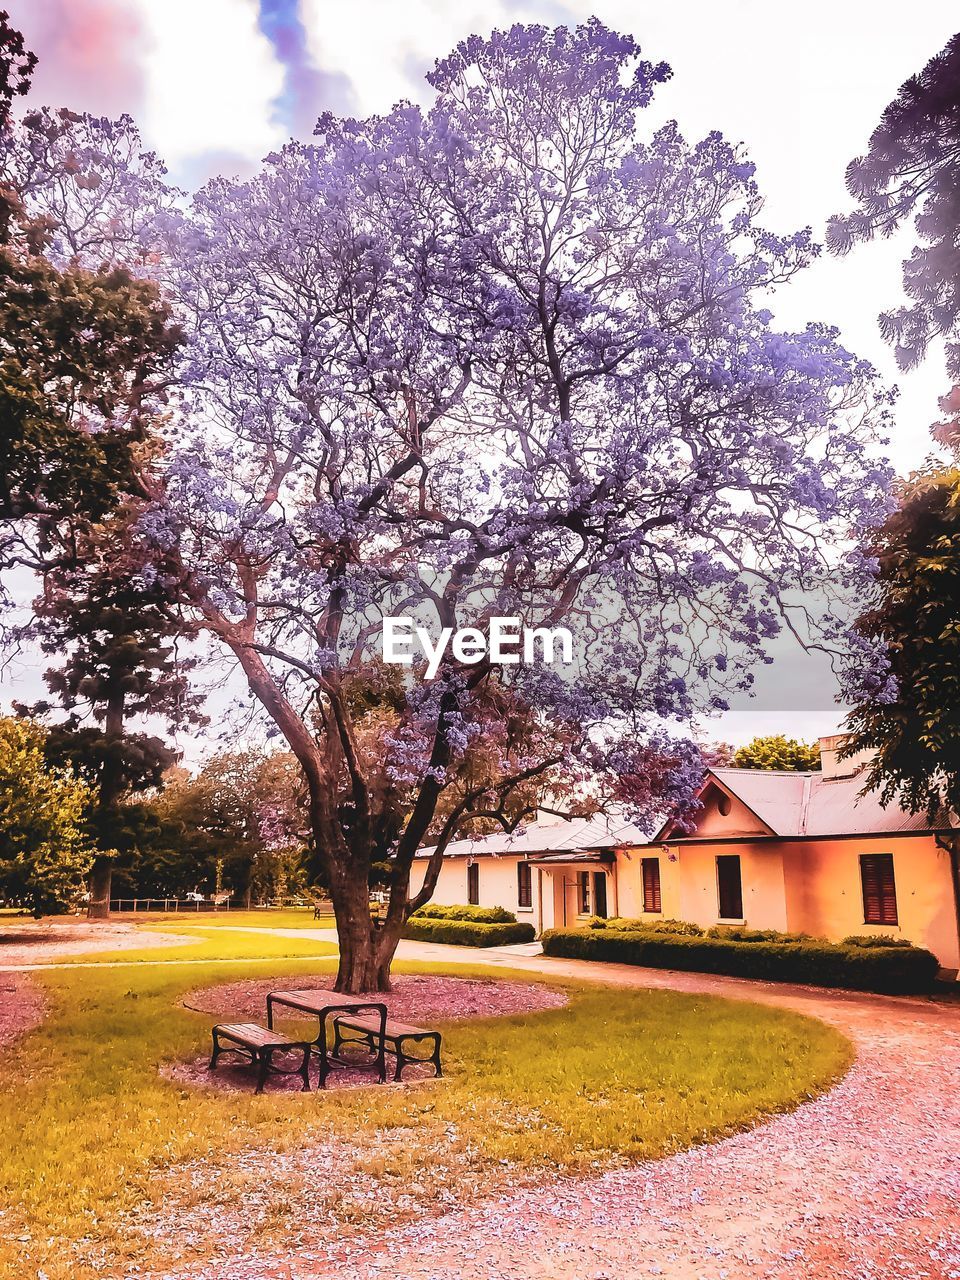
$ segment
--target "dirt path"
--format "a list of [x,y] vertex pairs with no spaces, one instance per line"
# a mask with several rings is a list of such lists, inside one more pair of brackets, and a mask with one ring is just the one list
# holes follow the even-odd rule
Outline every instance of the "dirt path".
[[192,944],[197,940],[189,936],[143,930],[125,922],[111,921],[96,922],[74,917],[64,917],[53,920],[3,922],[0,926],[0,971],[43,966],[64,956],[107,951],[134,950]]
[[[459,951],[460,962],[508,964],[525,970],[611,983],[716,994],[784,1006],[819,1017],[851,1036],[858,1048],[858,1063],[833,1093],[753,1131],[661,1161],[590,1179],[556,1181],[368,1240],[286,1255],[239,1258],[182,1274],[236,1280],[318,1280],[350,1274],[353,1280],[398,1277],[419,1280],[738,1280],[958,1280],[960,1273],[960,1006],[870,996],[614,966]],[[452,960],[450,949],[406,943],[403,958]]]

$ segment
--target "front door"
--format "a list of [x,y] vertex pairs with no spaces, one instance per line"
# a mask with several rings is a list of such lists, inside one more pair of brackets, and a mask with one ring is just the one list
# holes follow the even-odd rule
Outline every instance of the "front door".
[[743,920],[742,885],[740,859],[739,855],[721,855],[716,858],[718,894],[719,918],[729,920]]
[[605,872],[593,872],[593,914],[599,917],[606,918],[608,914],[607,895],[607,878]]

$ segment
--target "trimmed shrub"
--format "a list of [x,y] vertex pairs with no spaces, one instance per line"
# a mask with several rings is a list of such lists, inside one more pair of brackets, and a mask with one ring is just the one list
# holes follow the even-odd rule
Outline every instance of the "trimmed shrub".
[[486,923],[452,919],[431,919],[414,914],[407,922],[403,934],[405,938],[427,942],[467,946],[488,947],[530,942],[537,936],[533,924],[522,922]]
[[703,936],[704,931],[701,927],[691,922],[669,919],[657,919],[613,917],[606,919],[593,916],[587,923],[588,927],[596,929],[603,928],[618,932],[637,932],[678,936]]
[[871,935],[851,935],[843,939],[842,945],[864,948],[909,948],[914,945],[908,940],[887,935],[869,934]]
[[930,951],[912,947],[904,948],[845,946],[818,941],[782,942],[742,942],[723,939],[655,935],[648,931],[586,930],[547,930],[541,939],[545,955],[631,964],[659,968],[712,973],[756,979],[849,988],[896,994],[927,991],[933,986],[940,965]]
[[516,915],[502,907],[484,907],[464,904],[448,905],[428,903],[414,912],[414,917],[430,919],[468,921],[474,923],[492,924],[497,923],[516,923]]
[[769,929],[753,929],[743,926],[713,926],[706,931],[706,936],[710,938],[733,941],[746,942],[790,942],[827,941],[823,938],[815,939],[812,935],[801,933],[790,933]]

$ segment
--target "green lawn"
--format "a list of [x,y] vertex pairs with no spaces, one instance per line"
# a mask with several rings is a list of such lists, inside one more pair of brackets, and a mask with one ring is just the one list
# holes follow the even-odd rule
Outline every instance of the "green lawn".
[[[271,1152],[293,1151],[338,1134],[349,1142],[343,1154],[363,1192],[355,1207],[342,1197],[322,1205],[323,1189],[279,1182],[275,1203],[245,1244],[265,1244],[295,1227],[302,1215],[320,1231],[376,1224],[376,1214],[422,1213],[459,1195],[482,1195],[543,1169],[571,1171],[660,1155],[731,1132],[822,1090],[846,1068],[852,1056],[848,1041],[825,1025],[786,1011],[664,991],[626,991],[569,984],[570,1006],[534,1015],[452,1024],[446,1033],[446,1080],[402,1090],[376,1087],[329,1094],[233,1095],[184,1088],[157,1075],[158,1065],[207,1051],[211,1018],[181,1008],[178,997],[191,988],[241,978],[317,975],[332,962],[274,959],[264,963],[49,970],[41,974],[50,1008],[48,1020],[0,1061],[0,1274],[63,1280],[87,1280],[135,1261],[145,1269],[171,1258],[127,1229],[128,1216],[164,1187],[176,1189],[178,1213],[204,1212],[205,1188],[178,1186],[179,1163],[205,1157],[224,1170],[216,1188],[219,1212],[231,1205],[246,1223],[247,1196],[271,1175]],[[219,955],[289,940],[207,930],[200,949],[219,946]],[[266,1154],[242,1177],[230,1163],[232,1154],[261,1148]],[[436,972],[530,979],[503,971],[432,966]],[[382,1150],[378,1131],[409,1129],[409,1140]]]

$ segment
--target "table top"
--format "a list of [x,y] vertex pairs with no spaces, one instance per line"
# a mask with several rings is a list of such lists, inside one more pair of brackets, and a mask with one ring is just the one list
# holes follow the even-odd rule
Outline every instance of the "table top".
[[268,993],[268,999],[275,1002],[292,1006],[310,1012],[322,1012],[335,1009],[374,1008],[386,1012],[386,1004],[371,997],[344,994],[330,989],[305,989],[307,990],[277,991]]

